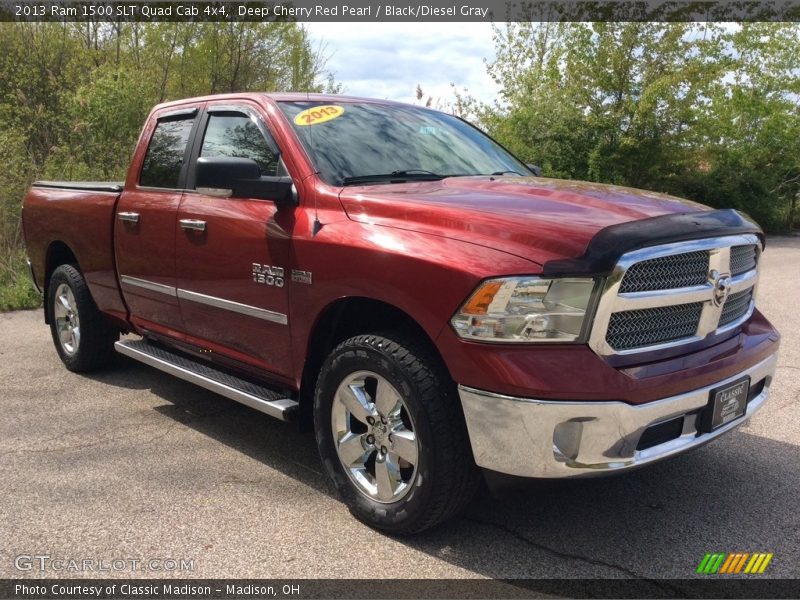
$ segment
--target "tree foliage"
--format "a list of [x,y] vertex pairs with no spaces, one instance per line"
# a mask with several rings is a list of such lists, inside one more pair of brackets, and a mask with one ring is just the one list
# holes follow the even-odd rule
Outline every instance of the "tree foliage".
[[501,90],[501,99],[489,106],[466,99],[471,111],[495,137],[528,162],[540,163],[546,175],[628,185],[681,195],[720,207],[736,207],[752,214],[768,231],[787,229],[798,216],[795,208],[800,188],[800,25],[777,23],[748,23],[738,26],[686,23],[511,23],[495,29],[496,56],[487,69]]
[[124,179],[132,150],[149,109],[158,102],[192,96],[237,91],[338,90],[326,68],[322,49],[314,47],[305,28],[295,23],[0,23],[0,165],[0,254],[0,288],[6,285],[19,268],[21,240],[19,226],[20,204],[26,188],[36,178],[73,179]]

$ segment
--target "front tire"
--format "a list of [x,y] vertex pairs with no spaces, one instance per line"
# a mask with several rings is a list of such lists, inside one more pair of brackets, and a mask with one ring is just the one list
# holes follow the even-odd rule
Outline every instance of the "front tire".
[[114,355],[113,344],[119,337],[119,333],[100,313],[80,272],[73,265],[61,265],[53,272],[48,285],[47,310],[53,341],[60,358],[68,370],[75,372],[88,372],[96,370],[106,365]]
[[391,533],[410,534],[425,530],[455,515],[472,499],[480,479],[472,457],[467,433],[454,384],[436,356],[424,344],[409,336],[388,333],[381,335],[361,335],[347,340],[334,349],[322,368],[315,395],[314,410],[316,439],[325,468],[348,507],[356,517],[371,526]]

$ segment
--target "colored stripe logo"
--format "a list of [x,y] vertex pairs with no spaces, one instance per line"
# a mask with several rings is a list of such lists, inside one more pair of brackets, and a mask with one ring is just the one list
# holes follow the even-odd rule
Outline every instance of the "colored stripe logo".
[[704,557],[697,568],[696,573],[705,575],[714,574],[763,574],[773,557],[773,553],[748,553],[706,553]]

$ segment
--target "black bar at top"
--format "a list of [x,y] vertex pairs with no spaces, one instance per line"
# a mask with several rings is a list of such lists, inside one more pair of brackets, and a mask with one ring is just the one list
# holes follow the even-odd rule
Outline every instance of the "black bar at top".
[[588,21],[647,21],[696,22],[719,21],[800,21],[800,0],[512,0],[431,0],[421,3],[405,0],[352,0],[343,2],[326,0],[285,0],[195,2],[190,0],[166,2],[128,1],[22,1],[0,0],[0,21],[39,22],[187,22],[191,21],[220,22],[244,21],[249,22],[293,21],[306,22],[519,22],[536,21],[565,22]]

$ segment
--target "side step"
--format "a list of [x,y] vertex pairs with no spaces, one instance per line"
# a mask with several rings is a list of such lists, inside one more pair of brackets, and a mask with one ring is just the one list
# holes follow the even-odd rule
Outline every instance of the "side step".
[[255,384],[217,369],[210,365],[196,361],[143,340],[127,340],[114,343],[117,352],[143,363],[250,407],[276,418],[286,421],[290,421],[300,405],[295,400],[285,397],[285,394],[261,385]]

